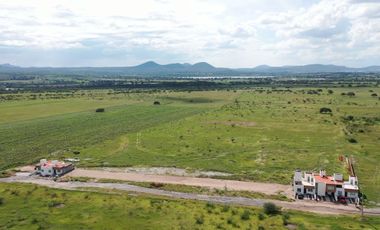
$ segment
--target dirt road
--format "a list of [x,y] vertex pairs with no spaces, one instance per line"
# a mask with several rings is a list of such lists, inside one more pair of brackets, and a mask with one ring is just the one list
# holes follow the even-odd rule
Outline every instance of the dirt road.
[[[187,199],[205,201],[233,205],[254,206],[261,207],[264,203],[270,201],[268,200],[255,199],[239,197],[215,196],[186,193],[166,191],[157,189],[147,188],[131,185],[124,183],[106,183],[84,182],[55,182],[51,180],[38,178],[25,175],[16,176],[5,178],[0,178],[0,183],[12,183],[16,182],[23,183],[30,183],[55,188],[71,190],[80,190],[84,188],[102,188],[122,190],[124,191],[150,194],[180,199]],[[348,214],[358,214],[361,212],[352,205],[347,206],[330,203],[320,203],[313,201],[303,201],[289,202],[270,200],[272,202],[286,209],[304,211],[322,214],[331,214],[335,215]],[[368,215],[380,215],[380,209],[368,209],[364,211]]]
[[194,186],[206,187],[210,188],[223,189],[245,191],[256,192],[263,193],[268,195],[272,195],[280,193],[283,193],[291,198],[291,186],[271,183],[265,183],[249,182],[229,180],[215,179],[208,178],[188,177],[181,176],[161,175],[149,175],[138,173],[117,172],[113,172],[101,170],[83,169],[76,169],[68,174],[68,176],[77,177],[89,177],[99,179],[112,179],[128,181],[143,182],[151,182],[167,184],[176,184]]

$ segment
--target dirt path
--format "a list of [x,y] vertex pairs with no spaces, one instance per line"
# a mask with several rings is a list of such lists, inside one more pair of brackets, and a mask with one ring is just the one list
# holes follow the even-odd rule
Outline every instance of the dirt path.
[[[147,188],[131,185],[124,183],[106,183],[84,182],[55,182],[51,180],[38,178],[25,175],[16,176],[5,178],[0,178],[0,182],[8,183],[12,183],[16,182],[21,183],[30,183],[55,188],[70,190],[83,190],[83,188],[99,188],[114,189],[132,192],[143,193],[174,198],[181,199],[187,199],[205,201],[233,205],[254,206],[261,207],[264,203],[269,201],[274,203],[285,209],[304,211],[322,214],[331,214],[335,215],[348,214],[360,214],[359,210],[351,205],[346,206],[337,204],[324,203],[320,203],[313,201],[302,201],[290,202],[271,200],[266,200],[238,197],[216,196],[204,195],[167,191],[157,189]],[[364,211],[368,215],[380,215],[380,209],[368,209]]]
[[208,178],[188,177],[179,176],[163,175],[150,175],[138,173],[120,172],[113,172],[101,170],[83,169],[76,169],[73,171],[66,175],[68,176],[77,177],[89,177],[99,179],[112,179],[129,181],[140,182],[151,182],[167,184],[174,184],[194,186],[205,187],[219,189],[223,189],[243,191],[257,192],[269,195],[275,195],[273,194],[283,193],[291,198],[291,186],[271,183],[265,183],[249,182],[229,180],[215,179]]

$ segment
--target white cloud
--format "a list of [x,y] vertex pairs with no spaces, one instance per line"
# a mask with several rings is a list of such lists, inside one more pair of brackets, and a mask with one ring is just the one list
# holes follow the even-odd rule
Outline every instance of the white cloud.
[[[186,62],[207,61],[219,66],[239,67],[263,64],[281,65],[285,64],[330,63],[354,65],[372,65],[380,60],[380,5],[379,1],[339,0],[275,0],[270,2],[263,0],[236,1],[232,0],[191,0],[187,1],[165,0],[146,0],[134,1],[112,0],[104,1],[82,0],[0,0],[0,51],[7,50],[0,58],[0,62],[8,62],[24,65],[44,65],[41,60],[46,61],[45,65],[129,65],[152,59],[162,63],[182,61]],[[47,53],[58,58],[50,60],[40,57],[21,58],[22,54],[39,56]],[[10,55],[8,51],[13,50],[21,55]]]

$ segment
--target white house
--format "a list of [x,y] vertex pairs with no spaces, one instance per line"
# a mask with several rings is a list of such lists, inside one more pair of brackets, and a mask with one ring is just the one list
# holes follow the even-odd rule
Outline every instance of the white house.
[[339,197],[343,197],[352,198],[357,200],[359,196],[358,180],[357,177],[350,176],[348,181],[343,181],[343,175],[338,173],[334,173],[333,176],[327,176],[325,171],[321,170],[318,174],[311,172],[301,172],[300,170],[296,170],[294,174],[293,182],[293,186],[294,196],[300,195],[304,195],[308,194],[314,196],[314,197],[318,196],[320,197],[333,196],[337,201]]
[[41,159],[39,165],[38,163],[35,167],[36,173],[41,175],[42,176],[61,176],[68,172],[72,171],[74,169],[74,165],[71,163],[67,163],[60,161],[55,160],[51,161],[49,161],[45,159]]
[[294,185],[294,191],[295,195],[298,194],[307,194],[314,195],[315,193],[315,183],[314,174],[310,172],[306,172],[302,173],[300,170],[296,170],[294,178],[293,187]]
[[344,182],[343,185],[344,190],[345,194],[346,197],[351,198],[357,198],[359,193],[358,182],[357,177],[350,176],[349,179],[349,181]]

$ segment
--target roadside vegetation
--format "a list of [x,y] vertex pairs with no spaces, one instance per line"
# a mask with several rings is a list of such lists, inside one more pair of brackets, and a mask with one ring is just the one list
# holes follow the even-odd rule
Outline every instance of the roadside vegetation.
[[170,229],[174,227],[181,229],[282,229],[374,229],[380,227],[379,217],[367,217],[362,221],[359,216],[333,216],[309,214],[297,212],[285,211],[269,203],[264,209],[247,207],[241,207],[183,200],[175,200],[158,197],[150,197],[122,192],[116,193],[112,191],[101,190],[94,192],[67,191],[26,184],[0,184],[0,228],[5,229],[62,229],[66,228],[75,229],[164,229]]

